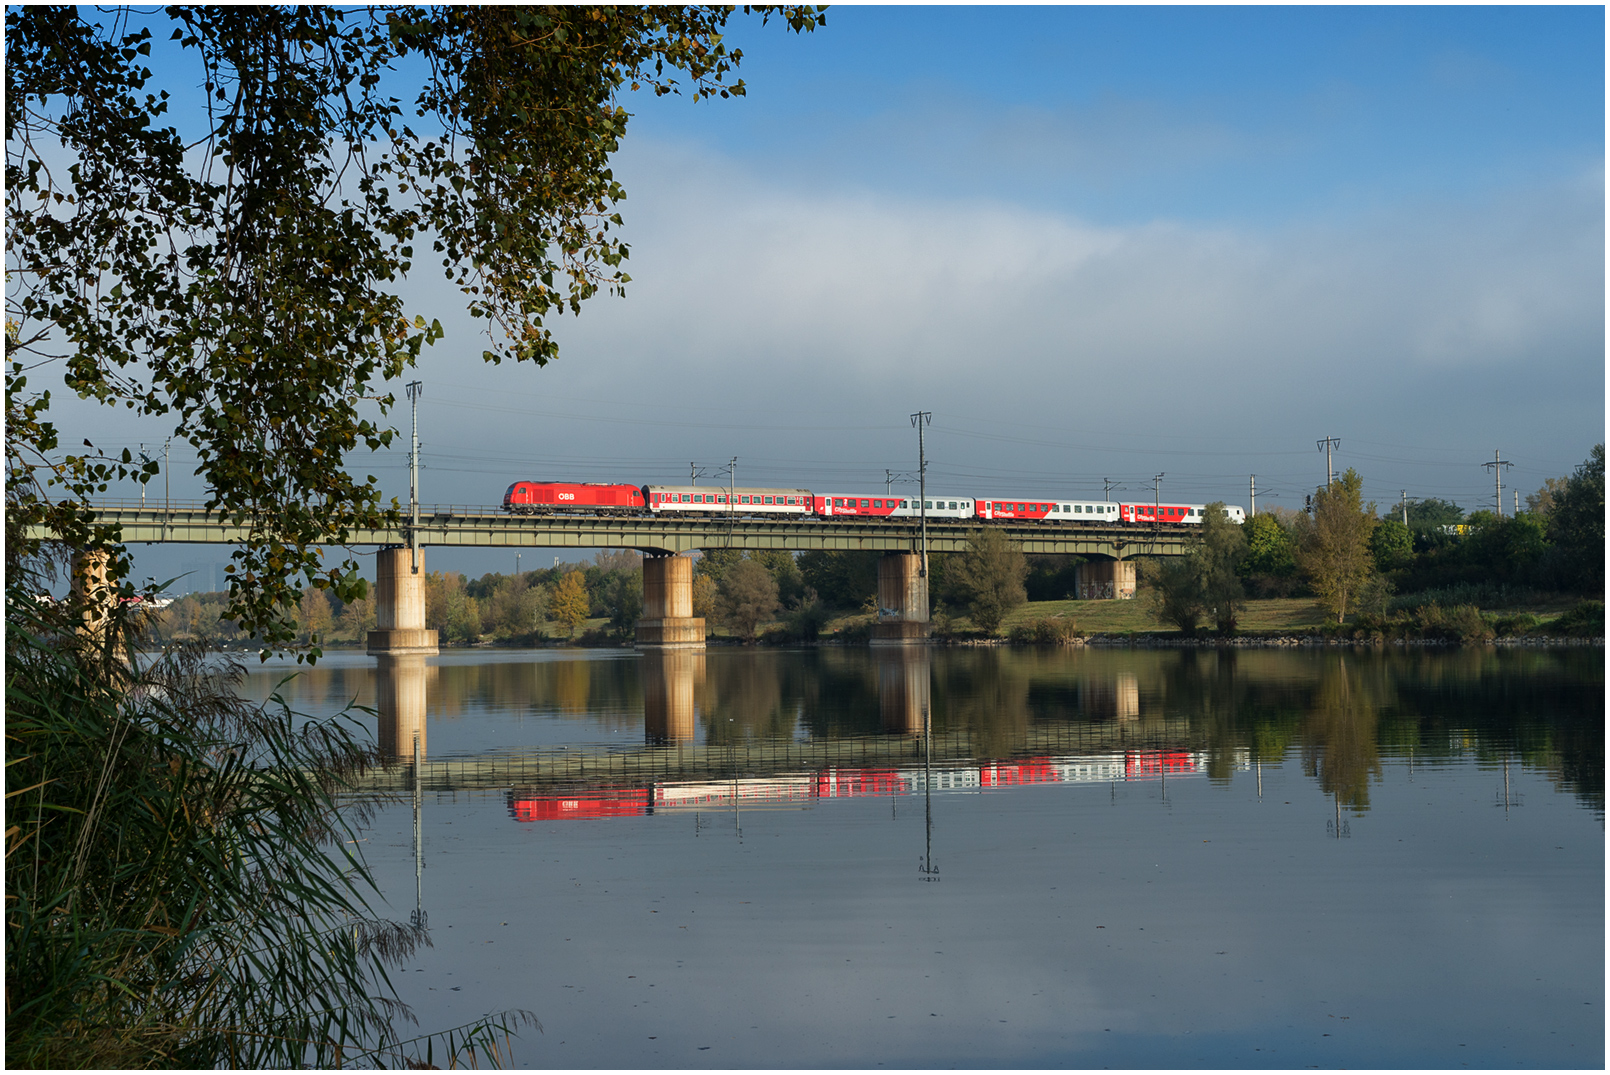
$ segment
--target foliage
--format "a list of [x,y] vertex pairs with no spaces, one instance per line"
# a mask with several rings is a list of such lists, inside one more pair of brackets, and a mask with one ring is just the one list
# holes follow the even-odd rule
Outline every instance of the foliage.
[[[15,288],[8,290],[8,360],[66,347],[65,384],[72,392],[175,422],[175,435],[196,448],[210,506],[250,534],[233,555],[230,615],[270,647],[288,643],[302,580],[349,600],[364,596],[354,560],[324,565],[316,541],[399,519],[372,476],[359,480],[342,464],[354,450],[386,447],[395,432],[381,425],[395,398],[385,390],[443,330],[406,312],[398,289],[425,241],[475,315],[496,328],[484,358],[549,362],[558,352],[546,319],[627,284],[617,204],[626,196],[609,167],[629,116],[617,98],[625,89],[724,97],[745,92],[731,76],[742,58],[720,36],[732,9],[659,7],[170,7],[138,18],[169,23],[182,58],[146,67],[155,35],[125,8],[97,17],[87,8],[10,6],[6,34],[6,235]],[[26,460],[77,499],[112,475],[150,477],[156,464],[98,457],[93,449],[78,461]],[[22,437],[43,455],[56,447],[44,395],[27,399],[35,426]],[[37,499],[41,517],[65,538],[92,520]],[[176,124],[169,95],[201,85],[208,107]],[[801,33],[825,21],[814,8],[761,8]],[[22,361],[8,361],[7,400],[25,390]]]
[[844,552],[812,550],[800,554],[796,560],[804,585],[816,590],[823,602],[832,608],[853,609],[860,608],[868,597],[876,597],[878,586],[878,564],[881,554],[876,552]]
[[1247,540],[1243,527],[1227,518],[1223,501],[1205,505],[1199,533],[1187,558],[1195,567],[1201,590],[1203,607],[1212,618],[1220,635],[1233,635],[1246,598],[1239,575],[1241,562],[1248,555]]
[[1533,493],[1526,496],[1527,511],[1545,518],[1550,514],[1557,499],[1566,491],[1567,478],[1546,478],[1543,486]]
[[499,578],[489,594],[481,604],[481,616],[483,629],[502,641],[509,641],[531,637],[539,633],[547,612],[549,588],[544,584],[532,585],[532,574],[526,574]]
[[[409,1013],[396,1000],[384,967],[430,941],[421,921],[406,926],[376,918],[366,901],[374,882],[358,852],[356,819],[341,809],[339,796],[352,775],[372,762],[352,714],[308,721],[275,701],[265,708],[244,703],[235,693],[242,669],[209,658],[195,645],[168,650],[147,665],[120,659],[134,641],[128,620],[116,613],[103,639],[77,632],[77,608],[34,603],[13,560],[7,575],[6,694],[8,761],[6,880],[6,1060],[11,1067],[323,1067],[422,1064],[436,1051],[425,1039],[401,1040],[393,1027]],[[531,1016],[517,1011],[436,1037],[452,1054],[498,1055],[499,1038]]]
[[726,572],[719,586],[717,617],[747,642],[753,642],[757,635],[758,625],[772,618],[779,607],[777,582],[757,560],[743,559]]
[[643,572],[640,567],[636,571],[618,570],[610,572],[603,587],[603,604],[609,619],[609,628],[616,638],[627,639],[633,637],[637,621],[642,618],[644,605]]
[[1411,530],[1417,532],[1440,530],[1444,526],[1458,525],[1464,521],[1465,512],[1455,503],[1432,497],[1428,497],[1409,504],[1407,508],[1408,525]]
[[1025,579],[1025,592],[1029,601],[1039,601],[1069,599],[1076,597],[1076,574],[1079,565],[1085,562],[1085,557],[1066,555],[1041,554],[1027,557],[1029,571]]
[[1299,540],[1297,562],[1320,601],[1341,623],[1345,621],[1349,600],[1369,582],[1374,572],[1374,561],[1370,551],[1370,538],[1377,523],[1373,503],[1366,510],[1361,497],[1362,478],[1350,467],[1344,474],[1314,496],[1312,517],[1299,516]]
[[701,550],[701,554],[695,566],[695,573],[706,578],[719,585],[731,569],[745,558],[742,549],[713,549]]
[[1241,578],[1242,564],[1248,555],[1247,538],[1244,528],[1227,518],[1222,501],[1204,507],[1201,528],[1191,536],[1184,556],[1142,562],[1154,617],[1163,622],[1173,623],[1186,635],[1194,634],[1202,617],[1211,618],[1220,634],[1233,635],[1246,600]]
[[567,630],[568,635],[573,636],[576,630],[588,617],[590,602],[585,586],[585,577],[583,571],[572,571],[565,574],[554,590],[549,602],[549,617]]
[[947,568],[950,586],[960,599],[966,602],[972,622],[988,634],[994,634],[1007,614],[1027,600],[1024,582],[1028,572],[1028,565],[1020,547],[999,530],[981,529],[971,532],[966,550],[953,556]]
[[1547,536],[1560,550],[1563,562],[1563,572],[1569,584],[1589,593],[1602,593],[1604,588],[1605,530],[1605,474],[1604,443],[1593,447],[1589,456],[1566,482],[1564,489],[1556,499],[1547,520]]
[[759,563],[771,573],[778,587],[779,600],[785,605],[792,605],[802,594],[806,587],[793,552],[785,550],[757,550],[750,553],[749,557]]
[[1414,554],[1412,530],[1400,521],[1390,518],[1381,520],[1370,537],[1370,549],[1377,571],[1388,572],[1409,566],[1412,562]]
[[1141,576],[1149,597],[1151,615],[1160,622],[1173,624],[1186,636],[1194,635],[1206,611],[1196,568],[1186,557],[1167,557],[1140,561]]
[[1295,520],[1297,513],[1273,509],[1248,518],[1243,527],[1247,543],[1247,555],[1241,562],[1240,573],[1252,590],[1261,596],[1289,596],[1297,582]]
[[1077,626],[1072,620],[1056,617],[1040,617],[1031,621],[1014,625],[1009,631],[1008,638],[1014,644],[1058,645],[1069,645],[1080,637]]
[[1555,620],[1550,626],[1551,633],[1569,637],[1603,638],[1605,634],[1604,621],[1604,601],[1583,601]]
[[794,638],[807,641],[816,641],[830,618],[830,614],[813,589],[806,587],[790,607],[787,618],[789,632]]
[[713,625],[717,615],[717,603],[719,596],[719,589],[716,583],[707,576],[696,573],[691,586],[692,615],[705,621],[707,625]]

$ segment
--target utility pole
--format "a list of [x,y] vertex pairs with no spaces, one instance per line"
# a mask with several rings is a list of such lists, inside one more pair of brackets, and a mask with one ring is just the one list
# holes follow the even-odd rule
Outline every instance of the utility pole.
[[1518,501],[1518,489],[1513,491],[1513,516],[1518,516],[1519,512]]
[[408,399],[414,406],[414,430],[408,451],[408,510],[414,521],[408,528],[408,548],[414,553],[414,574],[419,574],[419,397],[426,389],[419,381],[408,381]]
[[1153,520],[1154,540],[1160,533],[1160,483],[1166,473],[1160,472],[1154,479],[1154,516]]
[[704,468],[700,468],[694,462],[690,462],[690,485],[696,486],[696,479],[701,476],[706,476],[707,472]]
[[909,417],[919,433],[919,501],[921,544],[920,550],[922,561],[919,574],[925,579],[928,571],[928,545],[926,527],[926,494],[925,487],[926,465],[924,437],[924,426],[931,423],[932,413],[924,411],[914,413]]
[[1121,484],[1113,481],[1109,478],[1103,477],[1104,487],[1104,502],[1108,500],[1108,495],[1113,488],[1121,488]]
[[1400,502],[1403,524],[1408,527],[1406,489],[1400,491]]
[[1328,436],[1316,442],[1319,450],[1325,451],[1327,462],[1327,478],[1326,487],[1328,488],[1334,481],[1331,453],[1333,448],[1339,448],[1341,443],[1339,439]]
[[1512,467],[1513,463],[1501,459],[1499,450],[1495,450],[1495,460],[1481,465],[1493,468],[1495,477],[1495,506],[1498,517],[1503,518],[1501,494],[1501,475],[1503,467]]
[[1255,474],[1249,476],[1249,497],[1250,501],[1249,518],[1256,516]]
[[728,501],[729,511],[729,515],[735,514],[735,507],[736,499],[734,494],[735,488],[735,480],[736,464],[739,457],[732,457],[727,468],[729,473],[729,496]]

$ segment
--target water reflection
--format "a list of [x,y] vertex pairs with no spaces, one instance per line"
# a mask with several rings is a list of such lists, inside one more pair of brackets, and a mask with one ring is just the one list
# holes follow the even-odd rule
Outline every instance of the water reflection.
[[377,714],[377,746],[383,758],[389,761],[409,760],[427,755],[427,707],[430,683],[437,669],[426,665],[426,656],[419,654],[402,655],[385,655],[377,657],[375,703]]
[[[499,655],[482,663],[415,656],[378,657],[368,669],[321,665],[281,688],[293,705],[315,711],[371,697],[378,714],[377,745],[388,761],[407,763],[418,743],[421,759],[556,749],[654,750],[675,746],[731,778],[771,780],[767,759],[813,772],[809,747],[845,761],[823,787],[880,786],[904,780],[914,750],[936,748],[937,782],[965,759],[983,785],[1038,758],[1063,764],[1120,765],[1128,779],[1152,764],[1160,781],[1174,775],[1169,758],[1190,758],[1212,782],[1226,783],[1250,764],[1261,786],[1264,767],[1293,759],[1333,803],[1332,813],[1366,814],[1388,758],[1405,758],[1410,771],[1473,753],[1502,778],[1509,763],[1542,771],[1596,809],[1603,810],[1603,665],[1597,650],[1472,651],[1397,654],[1212,650],[1157,651],[885,650],[671,652],[648,655]],[[277,672],[254,678],[266,696]]]

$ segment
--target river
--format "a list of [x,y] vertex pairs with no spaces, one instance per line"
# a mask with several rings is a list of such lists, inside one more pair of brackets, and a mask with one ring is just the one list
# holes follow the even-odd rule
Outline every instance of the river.
[[254,664],[243,690],[321,715],[358,703],[392,762],[361,790],[378,804],[363,847],[393,918],[425,914],[434,940],[391,975],[424,1029],[443,1029],[501,1009],[529,1009],[542,1023],[513,1042],[519,1067],[1604,1067],[1604,661],[1602,648],[1457,650],[933,649],[915,652],[712,648],[707,654],[649,657],[622,650],[456,651],[413,661],[332,652],[313,669]]

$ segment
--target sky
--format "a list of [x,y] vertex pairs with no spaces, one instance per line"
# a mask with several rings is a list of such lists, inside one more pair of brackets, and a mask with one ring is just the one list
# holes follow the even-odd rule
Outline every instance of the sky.
[[[673,482],[696,470],[721,485],[735,456],[738,484],[805,486],[819,493],[878,491],[918,466],[913,411],[933,412],[924,436],[931,492],[971,496],[1102,497],[1246,504],[1255,479],[1258,507],[1295,507],[1326,478],[1323,438],[1335,438],[1335,469],[1356,468],[1382,510],[1408,495],[1491,508],[1495,451],[1505,460],[1503,506],[1572,470],[1605,435],[1604,15],[1602,8],[832,7],[825,27],[803,37],[735,15],[727,41],[742,48],[747,96],[722,102],[625,95],[632,116],[618,161],[632,281],[624,298],[600,296],[554,324],[562,356],[548,367],[488,366],[460,294],[426,272],[402,285],[410,307],[448,330],[418,365],[423,502],[493,505],[516,479]],[[160,446],[169,430],[78,406],[62,414],[112,441]],[[156,546],[135,549],[136,574],[176,573],[224,551]],[[513,550],[432,550],[431,569],[512,571]],[[406,499],[406,447],[352,463]],[[202,493],[175,452],[174,498]]]

